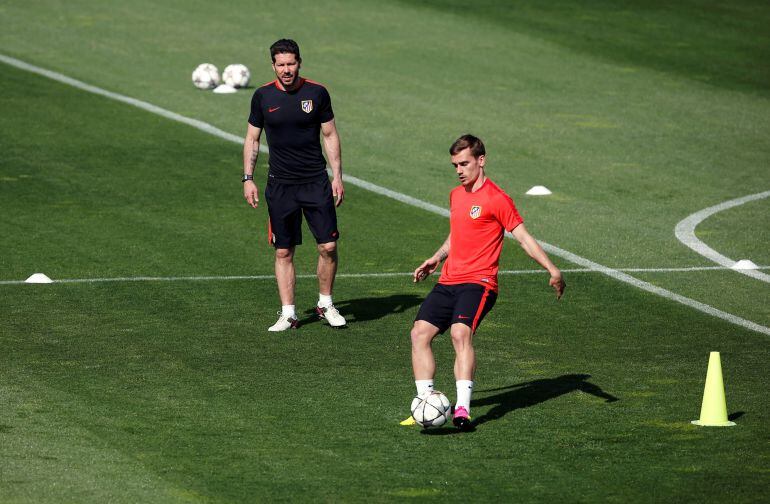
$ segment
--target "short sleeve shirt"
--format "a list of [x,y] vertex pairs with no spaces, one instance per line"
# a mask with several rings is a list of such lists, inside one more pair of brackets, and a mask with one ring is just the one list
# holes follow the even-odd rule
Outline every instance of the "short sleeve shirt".
[[459,186],[450,193],[450,251],[447,259],[443,266],[439,282],[446,285],[465,283],[474,283],[486,286],[497,293],[498,286],[497,276],[505,231],[511,231],[523,221],[512,199],[498,186],[487,178],[483,185],[475,192],[467,192],[463,186]]
[[326,162],[323,155],[320,142],[320,132],[321,124],[332,120],[334,116],[330,96],[325,86],[303,78],[300,86],[294,91],[285,91],[276,80],[256,89],[252,98],[250,115],[248,121],[253,126],[264,129],[269,150],[269,179],[292,184],[310,182],[327,176],[326,171]]

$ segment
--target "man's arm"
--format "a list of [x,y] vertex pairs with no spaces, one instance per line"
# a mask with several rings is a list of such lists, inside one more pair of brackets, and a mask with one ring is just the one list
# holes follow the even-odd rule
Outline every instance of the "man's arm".
[[437,269],[439,264],[448,257],[450,249],[450,241],[451,233],[440,248],[435,252],[433,256],[423,262],[413,273],[413,281],[418,282],[425,279]]
[[556,292],[557,299],[560,299],[563,294],[566,284],[563,279],[561,272],[553,263],[539,244],[526,229],[523,223],[515,227],[512,231],[512,233],[526,253],[550,273],[551,277],[548,284],[553,287]]
[[336,207],[342,203],[344,196],[344,189],[342,181],[341,147],[339,137],[334,119],[331,120],[321,124],[321,128],[324,147],[328,162],[332,170],[333,179],[331,184],[333,195],[336,199]]
[[[248,175],[253,177],[256,164],[258,158],[261,132],[261,129],[249,124],[248,126],[243,148],[243,170],[244,175]],[[257,208],[259,200],[258,195],[258,189],[254,180],[248,180],[243,183],[243,190],[245,199],[253,208]]]

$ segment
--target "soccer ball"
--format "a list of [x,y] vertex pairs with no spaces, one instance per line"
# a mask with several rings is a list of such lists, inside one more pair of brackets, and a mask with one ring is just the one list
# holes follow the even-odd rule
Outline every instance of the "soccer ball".
[[250,80],[250,73],[247,67],[241,64],[231,64],[225,68],[222,74],[222,79],[224,83],[236,88],[246,87]]
[[220,80],[219,73],[217,67],[209,63],[203,63],[194,70],[192,74],[192,81],[196,88],[203,89],[211,89],[218,85]]
[[424,428],[439,427],[448,421],[451,417],[451,405],[447,397],[441,392],[435,390],[428,393],[416,396],[411,403],[411,412],[415,422]]

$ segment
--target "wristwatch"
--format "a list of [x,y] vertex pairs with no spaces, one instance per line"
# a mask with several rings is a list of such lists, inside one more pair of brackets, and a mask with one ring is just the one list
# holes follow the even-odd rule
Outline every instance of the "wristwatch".
[[244,174],[242,177],[242,182],[247,182],[245,181],[249,180],[253,181],[253,175]]

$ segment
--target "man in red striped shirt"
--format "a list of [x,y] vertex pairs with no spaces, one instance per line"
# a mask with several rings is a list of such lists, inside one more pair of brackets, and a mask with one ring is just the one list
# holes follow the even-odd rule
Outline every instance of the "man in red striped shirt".
[[[499,259],[503,244],[505,231],[510,231],[528,255],[550,273],[549,285],[555,289],[557,298],[561,298],[566,285],[559,270],[551,261],[543,249],[527,230],[511,198],[485,175],[485,147],[481,140],[471,135],[462,135],[450,148],[451,160],[461,184],[450,193],[450,233],[445,242],[433,256],[423,262],[414,272],[414,282],[421,281],[437,270],[440,263],[446,259],[438,282],[421,306],[411,331],[413,369],[418,396],[433,391],[433,381],[436,366],[431,346],[433,338],[449,329],[456,355],[454,367],[457,391],[453,422],[460,430],[472,429],[469,413],[476,361],[472,341],[473,335],[484,317],[495,304],[498,289],[497,278]],[[407,419],[404,424],[413,423],[413,419]]]

